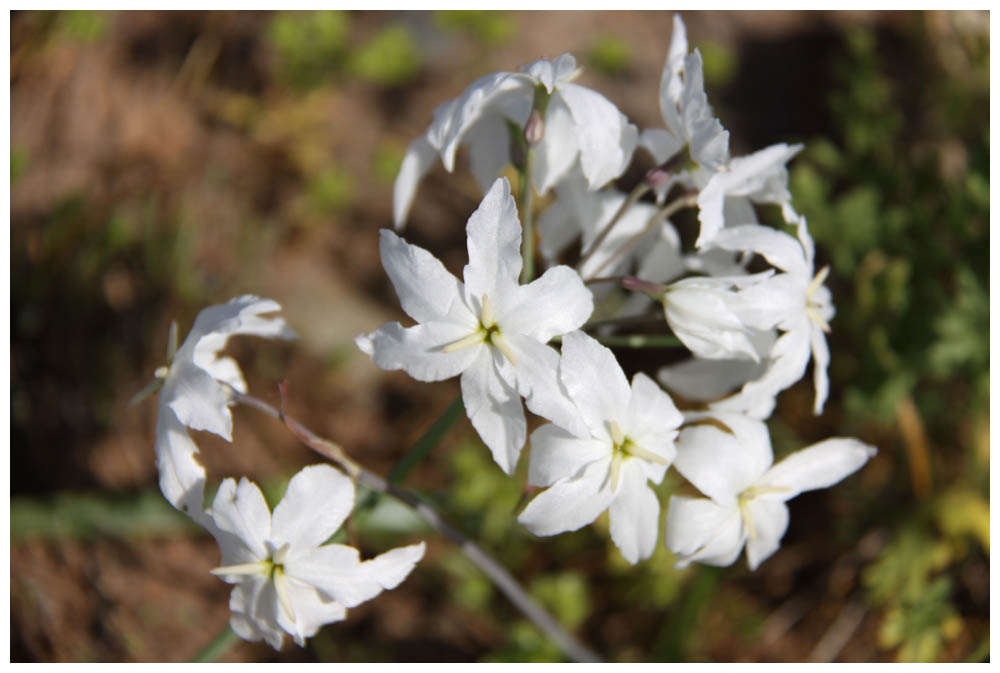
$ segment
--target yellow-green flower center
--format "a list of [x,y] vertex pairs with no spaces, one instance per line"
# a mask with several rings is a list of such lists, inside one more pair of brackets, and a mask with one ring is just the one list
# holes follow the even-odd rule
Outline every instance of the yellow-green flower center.
[[512,365],[516,366],[517,362],[514,353],[509,344],[503,336],[495,318],[488,296],[483,294],[478,327],[470,334],[444,346],[442,350],[448,353],[479,344],[484,343],[490,344],[503,354]]

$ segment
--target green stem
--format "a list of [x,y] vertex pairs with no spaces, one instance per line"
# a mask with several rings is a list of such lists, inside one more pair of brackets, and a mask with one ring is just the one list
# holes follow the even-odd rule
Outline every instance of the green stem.
[[413,445],[409,450],[390,470],[387,479],[390,484],[399,484],[411,470],[415,466],[426,457],[429,453],[440,441],[444,435],[464,412],[462,396],[460,394]]
[[214,663],[230,649],[235,644],[240,640],[227,624],[225,628],[204,648],[199,652],[193,660],[193,663]]
[[535,152],[534,147],[527,147],[525,155],[524,166],[521,175],[519,206],[522,224],[522,269],[520,283],[525,284],[529,283],[534,279],[535,271],[535,256],[533,210],[533,194],[532,175]]

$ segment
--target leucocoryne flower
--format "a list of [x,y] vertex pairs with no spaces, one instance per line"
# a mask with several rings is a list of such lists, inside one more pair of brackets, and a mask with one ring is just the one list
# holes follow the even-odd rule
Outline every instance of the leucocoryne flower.
[[350,479],[329,465],[316,465],[304,468],[290,479],[285,495],[272,514],[258,486],[244,478],[238,484],[232,479],[224,480],[209,511],[222,552],[222,565],[211,572],[235,586],[230,596],[231,629],[242,638],[250,641],[265,640],[277,650],[282,647],[283,633],[289,633],[300,647],[324,624],[345,619],[347,610],[401,583],[424,554],[424,543],[398,548],[362,562],[356,549],[340,544],[323,544],[341,525],[354,506],[354,486]]
[[397,322],[386,324],[374,332],[356,337],[357,346],[385,370],[403,369],[419,381],[438,381],[461,374],[461,390],[468,417],[504,472],[512,474],[526,437],[526,423],[519,396],[524,396],[529,410],[554,421],[572,413],[569,401],[561,391],[555,374],[560,355],[546,342],[581,326],[593,311],[593,298],[576,272],[565,266],[552,267],[530,284],[519,286],[521,229],[507,179],[496,180],[467,224],[469,262],[464,269],[464,283],[458,280],[427,250],[408,244],[389,230],[382,229],[380,247],[383,265],[392,282],[404,311],[420,324],[406,329]]
[[[674,468],[710,499],[671,496],[667,517],[665,545],[678,556],[678,568],[695,561],[715,566],[726,566],[735,562],[745,544],[749,569],[753,570],[777,550],[788,525],[789,513],[785,502],[802,492],[831,486],[859,469],[877,452],[875,448],[853,438],[831,438],[791,454],[774,465],[768,430],[764,423],[738,414],[709,412],[686,415],[687,425],[679,434]],[[713,425],[696,422],[711,417],[725,425],[729,432]]]
[[572,82],[579,73],[573,55],[564,54],[553,60],[540,60],[525,67],[522,72],[499,72],[477,79],[457,98],[440,105],[434,110],[434,121],[425,133],[408,147],[394,186],[394,221],[397,231],[403,227],[419,182],[439,155],[447,171],[453,171],[456,153],[460,145],[468,147],[472,172],[484,193],[511,158],[508,124],[523,128],[532,113],[537,91],[543,91],[548,98],[544,119],[544,135],[534,151],[533,182],[539,193],[545,193],[572,168],[577,159],[591,189],[597,189],[624,172],[636,145],[637,131],[605,96]]
[[277,338],[294,338],[295,334],[281,317],[265,317],[261,315],[281,310],[276,302],[245,294],[224,304],[208,307],[199,313],[187,338],[174,355],[168,353],[169,364],[157,370],[156,377],[162,381],[158,403],[155,449],[161,491],[170,503],[204,525],[211,525],[203,511],[203,494],[206,477],[204,468],[197,459],[198,448],[188,433],[187,428],[210,431],[232,442],[232,419],[229,407],[231,401],[227,385],[246,393],[247,387],[238,365],[232,358],[218,356],[231,336],[238,334]]
[[797,219],[797,239],[783,232],[764,226],[749,224],[726,228],[713,240],[712,247],[733,252],[750,252],[759,254],[780,272],[767,276],[739,290],[739,320],[744,326],[756,357],[719,361],[690,361],[660,369],[659,378],[668,388],[694,400],[709,401],[742,386],[739,392],[712,403],[711,408],[723,411],[748,414],[759,419],[768,417],[773,409],[775,395],[801,379],[812,355],[815,394],[814,413],[821,413],[828,394],[828,377],[829,351],[825,336],[835,312],[829,290],[823,284],[829,271],[826,266],[814,275],[814,245],[803,216]]
[[644,129],[639,142],[660,165],[677,159],[686,147],[689,161],[680,162],[681,170],[656,189],[661,200],[673,184],[680,183],[699,192],[697,201],[701,228],[696,244],[700,248],[706,247],[727,223],[757,222],[751,203],[774,203],[781,206],[788,221],[796,216],[790,205],[785,164],[802,149],[802,145],[776,144],[745,157],[729,158],[729,134],[715,117],[704,90],[703,63],[698,49],[689,54],[685,25],[680,17],[675,15],[671,44],[661,77],[660,92],[660,107],[666,129]]
[[638,372],[630,385],[611,351],[582,332],[571,332],[564,337],[558,375],[578,413],[575,425],[547,424],[532,433],[529,484],[548,488],[533,499],[517,519],[533,533],[542,536],[575,530],[595,520],[604,510],[609,510],[611,538],[626,559],[633,564],[652,555],[658,535],[660,507],[656,495],[646,482],[660,483],[675,454],[674,441],[682,418],[669,396],[647,376]]
[[755,310],[758,328],[776,327],[782,333],[770,350],[768,368],[762,376],[747,383],[736,398],[717,404],[715,408],[734,410],[755,405],[753,397],[773,396],[801,379],[812,355],[815,394],[814,413],[820,414],[827,398],[829,385],[827,372],[830,356],[825,334],[835,313],[829,289],[823,284],[830,270],[826,266],[814,275],[814,245],[804,217],[799,217],[797,223],[797,239],[783,232],[757,225],[747,225],[728,228],[716,238],[714,245],[732,251],[750,251],[760,254],[773,266],[783,271],[747,289],[743,294]]

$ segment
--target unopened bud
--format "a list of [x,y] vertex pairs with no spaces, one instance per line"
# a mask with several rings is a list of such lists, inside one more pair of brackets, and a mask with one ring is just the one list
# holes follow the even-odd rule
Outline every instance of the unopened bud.
[[665,165],[661,165],[649,170],[646,174],[644,180],[648,185],[654,189],[665,185],[672,176],[672,173],[666,169]]
[[661,300],[667,289],[665,285],[626,275],[622,277],[620,283],[623,288],[630,291],[642,292],[657,300]]
[[524,137],[525,141],[530,148],[538,145],[544,137],[544,121],[538,110],[533,110],[529,119],[524,128]]

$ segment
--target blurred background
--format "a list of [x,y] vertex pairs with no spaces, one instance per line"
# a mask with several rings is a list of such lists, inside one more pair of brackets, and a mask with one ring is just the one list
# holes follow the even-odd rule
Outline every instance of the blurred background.
[[[153,455],[155,400],[127,406],[163,362],[169,323],[176,319],[184,336],[200,308],[248,292],[278,300],[301,340],[287,344],[240,337],[230,343],[254,394],[276,404],[278,382],[289,381],[291,411],[315,431],[341,442],[358,461],[384,475],[458,395],[458,380],[426,385],[376,368],[352,345],[353,336],[403,316],[377,256],[377,230],[391,223],[391,186],[407,143],[426,129],[434,106],[457,95],[476,77],[570,51],[586,69],[580,82],[605,94],[639,127],[660,126],[658,84],[671,33],[672,13],[490,13],[480,12],[112,13],[15,11],[11,16],[11,659],[15,661],[188,661],[559,660],[561,654],[455,550],[392,501],[368,499],[343,534],[367,556],[426,537],[428,555],[401,587],[350,611],[347,621],[326,627],[303,649],[226,640],[229,587],[207,572],[220,561],[215,542],[168,506],[158,491]],[[814,418],[809,378],[782,394],[771,426],[777,457],[832,435],[857,436],[881,451],[861,472],[834,488],[797,497],[782,548],[754,574],[745,567],[676,569],[667,550],[631,568],[609,540],[606,517],[578,532],[537,541],[515,523],[527,460],[515,480],[502,475],[465,419],[460,419],[405,481],[496,556],[571,630],[611,661],[981,661],[989,658],[989,13],[685,13],[689,40],[704,56],[707,94],[740,155],[779,141],[808,144],[790,168],[793,203],[809,220],[838,310],[832,325],[831,398],[822,417]],[[247,474],[276,502],[293,472],[317,459],[274,420],[236,408],[234,443],[195,433],[212,480]],[[406,234],[458,272],[465,261],[464,223],[481,198],[470,175],[437,167],[421,185]],[[619,352],[628,372],[654,367],[656,354]],[[640,156],[618,185],[627,190],[642,176]],[[680,485],[675,475],[660,487],[662,502]]]

